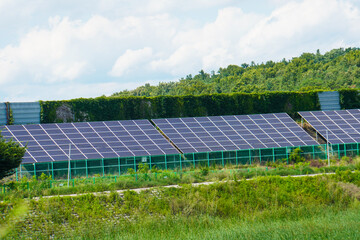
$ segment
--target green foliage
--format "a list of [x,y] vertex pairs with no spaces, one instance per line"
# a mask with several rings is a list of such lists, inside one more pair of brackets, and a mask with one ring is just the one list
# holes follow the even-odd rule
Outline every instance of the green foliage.
[[142,174],[145,174],[149,172],[149,165],[147,163],[143,164],[142,163],[138,165],[138,172]]
[[289,157],[290,162],[295,163],[301,163],[305,161],[305,158],[301,156],[301,153],[303,151],[299,148],[295,148],[297,149],[294,149],[291,153]]
[[0,179],[4,178],[4,177],[12,175],[15,171],[15,170],[21,163],[26,150],[24,147],[22,147],[17,143],[11,140],[5,140],[0,134]]
[[44,174],[37,178],[34,176],[31,178],[24,177],[18,181],[9,181],[2,187],[0,187],[0,200],[6,200],[14,198],[27,198],[54,195],[62,195],[80,193],[111,191],[129,189],[169,185],[180,184],[186,184],[204,182],[212,182],[239,179],[249,179],[261,176],[283,176],[322,173],[326,173],[349,170],[352,171],[356,169],[355,165],[324,167],[318,168],[310,167],[308,162],[299,163],[292,165],[285,165],[279,162],[268,165],[272,167],[262,167],[240,166],[240,168],[233,168],[236,166],[230,166],[226,169],[217,170],[206,167],[199,168],[192,171],[176,172],[161,170],[155,172],[137,173],[132,169],[129,175],[82,178],[71,179],[70,187],[67,187],[67,180],[52,180],[51,177]]
[[230,65],[226,68],[220,68],[217,73],[208,74],[201,70],[198,74],[193,77],[189,75],[185,78],[181,79],[177,82],[161,83],[157,86],[152,86],[147,84],[130,91],[127,90],[113,94],[113,96],[144,96],[148,97],[152,96],[169,95],[173,96],[180,95],[198,95],[220,93],[231,93],[236,92],[251,93],[255,93],[267,91],[298,91],[321,90],[333,90],[341,88],[360,88],[360,50],[356,48],[341,49],[341,48],[332,50],[322,55],[318,50],[316,54],[310,53],[303,53],[300,57],[296,57],[289,61],[283,60],[279,62],[270,61],[260,64],[243,64],[240,66]]
[[13,231],[17,224],[24,219],[28,211],[28,205],[25,201],[21,201],[11,206],[11,208],[7,214],[5,221],[0,221],[0,239],[2,239],[6,237],[11,231]]

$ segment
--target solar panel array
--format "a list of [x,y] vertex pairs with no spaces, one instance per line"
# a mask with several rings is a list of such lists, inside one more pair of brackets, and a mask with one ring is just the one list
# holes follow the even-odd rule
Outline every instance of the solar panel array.
[[22,163],[60,161],[69,160],[69,148],[71,160],[110,158],[140,156],[154,155],[175,154],[179,153],[155,128],[148,120],[127,120],[125,121],[88,122],[49,124],[18,125],[4,126],[0,127],[1,133],[6,139],[12,139],[19,142],[24,146],[27,145],[27,149]]
[[314,140],[285,113],[277,114],[246,115],[230,116],[221,116],[205,117],[183,118],[157,119],[152,120],[169,139],[184,153],[233,150],[242,149],[273,148],[291,146],[318,145],[318,143]]
[[353,109],[351,110],[322,111],[299,112],[299,114],[323,137],[328,140],[329,143],[333,144],[352,143],[356,142],[360,142],[360,109]]

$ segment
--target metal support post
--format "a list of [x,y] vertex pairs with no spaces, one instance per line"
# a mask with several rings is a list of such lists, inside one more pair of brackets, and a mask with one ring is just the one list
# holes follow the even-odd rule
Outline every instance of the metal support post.
[[207,153],[207,157],[208,167],[210,167],[209,153],[208,151]]
[[286,154],[287,164],[289,164],[289,160],[288,151],[288,147],[286,147]]
[[165,168],[167,171],[167,155],[165,153]]
[[195,153],[191,154],[193,155],[193,163],[195,169]]
[[249,149],[249,155],[250,165],[252,165],[251,154],[251,149]]
[[34,175],[36,178],[36,163],[33,163],[34,169]]
[[274,148],[272,148],[273,160],[274,164],[275,162],[275,152]]
[[85,159],[85,166],[86,170],[85,168],[86,172],[86,178],[88,178],[88,159]]
[[328,133],[328,129],[326,132],[326,138],[327,142],[326,149],[327,155],[328,165],[330,168],[330,164],[329,149],[329,142]]
[[312,148],[313,152],[313,159],[315,159],[315,146],[313,144]]
[[52,174],[52,178],[54,181],[54,162],[51,162]]
[[180,165],[180,169],[182,172],[182,159],[181,154],[179,154]]
[[71,176],[70,177],[71,173],[71,165],[70,161],[71,157],[71,144],[69,144],[69,150],[68,165],[68,181],[67,185],[69,188],[70,184],[70,180]]
[[238,165],[238,150],[235,151],[236,165]]
[[261,156],[261,149],[259,149],[259,154],[260,166],[262,161]]
[[104,160],[104,158],[102,158],[102,174],[104,178],[105,173]]
[[134,166],[135,174],[137,170],[136,169],[136,157],[134,155]]
[[221,151],[222,155],[222,165],[224,168],[224,155],[223,151]]
[[[149,159],[149,168],[151,171],[152,167],[152,158],[150,154]],[[166,160],[166,155],[165,158]]]
[[121,174],[121,166],[120,157],[118,157],[118,163],[119,177]]

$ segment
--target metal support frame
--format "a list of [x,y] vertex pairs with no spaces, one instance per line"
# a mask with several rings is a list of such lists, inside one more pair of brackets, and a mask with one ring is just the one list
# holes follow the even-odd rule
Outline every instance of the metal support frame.
[[182,170],[182,163],[181,159],[181,157],[182,159],[181,154],[179,154],[180,168],[181,172]]
[[191,154],[193,155],[193,161],[194,169],[196,167],[195,162],[195,153]]
[[165,153],[165,168],[167,171],[167,155]]

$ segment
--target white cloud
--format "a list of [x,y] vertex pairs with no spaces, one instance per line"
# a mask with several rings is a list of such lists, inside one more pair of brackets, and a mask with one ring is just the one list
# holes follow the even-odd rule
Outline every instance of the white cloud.
[[145,48],[137,50],[128,50],[122,55],[117,59],[110,73],[108,73],[112,76],[120,77],[121,76],[127,71],[128,71],[133,67],[143,63],[147,61],[152,55],[152,49],[148,47],[145,47]]
[[[331,47],[345,47],[342,45],[334,45],[335,42],[347,42],[350,44],[358,43],[356,40],[360,35],[358,24],[360,17],[359,10],[347,2],[339,0],[305,0],[301,2],[291,2],[275,10],[270,16],[265,18],[261,21],[239,41],[238,50],[242,49],[243,55],[246,58],[253,57],[255,61],[264,60],[264,56],[273,60],[278,60],[284,57],[289,57],[298,55],[306,51],[314,51],[317,49],[330,50]],[[350,31],[355,28],[358,31]]]
[[[79,1],[74,5],[73,1],[65,0],[58,7],[45,0],[36,0],[35,5],[23,0],[18,3],[0,0],[0,22],[9,22],[4,16],[11,14],[11,9],[21,3],[25,7],[19,7],[21,21],[17,24],[15,15],[11,17],[11,26],[26,25],[32,27],[18,30],[18,39],[12,40],[5,44],[0,39],[0,95],[14,98],[33,94],[33,99],[66,98],[71,95],[75,97],[107,94],[157,79],[163,81],[177,79],[197,72],[201,69],[208,71],[229,65],[280,59],[297,56],[304,52],[319,49],[323,52],[337,47],[360,47],[360,21],[359,2],[354,0],[299,0],[295,1],[269,0],[253,3],[253,11],[246,11],[244,6],[250,4],[245,1],[225,0],[143,0],[135,1],[125,0]],[[256,11],[256,4],[272,4],[274,11],[265,13]],[[31,24],[24,21],[32,16],[38,18],[37,14],[43,16]],[[1,32],[3,36],[7,36],[7,29]]]

